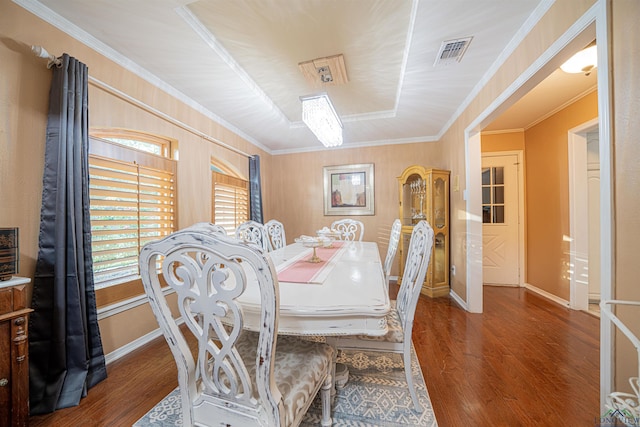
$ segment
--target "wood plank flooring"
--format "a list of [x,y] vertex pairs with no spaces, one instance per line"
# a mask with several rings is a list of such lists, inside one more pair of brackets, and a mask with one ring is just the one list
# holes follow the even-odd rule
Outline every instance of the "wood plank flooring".
[[[569,425],[594,426],[599,415],[599,320],[585,313],[569,310],[521,288],[484,287],[485,314],[468,314],[448,297],[432,299],[421,297],[417,308],[413,338],[439,426],[552,426]],[[90,390],[79,406],[60,410],[51,414],[30,417],[30,426],[130,426],[150,409],[177,385],[175,364],[164,339],[159,339],[109,365],[107,379]],[[393,295],[397,287],[392,286]]]
[[484,287],[484,314],[472,314],[464,312],[449,298],[419,301],[416,316],[420,321],[414,323],[413,337],[438,424],[442,426],[527,426],[594,425],[599,416],[599,320],[588,314],[570,310],[521,288]]

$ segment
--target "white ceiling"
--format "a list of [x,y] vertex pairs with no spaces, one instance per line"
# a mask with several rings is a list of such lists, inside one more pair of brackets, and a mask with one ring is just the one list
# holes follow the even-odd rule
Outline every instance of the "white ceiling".
[[[324,149],[315,137],[302,123],[299,97],[321,91],[328,93],[344,125],[344,147],[438,140],[478,90],[550,5],[552,0],[168,0],[13,0],[110,58],[166,90],[273,154]],[[524,129],[569,101],[595,87],[595,76],[569,75],[558,71],[533,91],[529,101],[525,98],[495,121],[488,129]],[[342,86],[313,87],[307,83],[298,67],[298,63],[336,54],[344,55],[349,82]],[[447,65],[433,66],[443,41],[473,36],[462,61]]]

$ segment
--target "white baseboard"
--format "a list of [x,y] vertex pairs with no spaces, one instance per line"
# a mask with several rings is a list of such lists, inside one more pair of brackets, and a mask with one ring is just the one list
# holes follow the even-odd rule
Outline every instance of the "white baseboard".
[[455,292],[451,289],[450,291],[450,295],[452,299],[466,311],[470,311],[468,309],[467,303]]
[[570,302],[559,297],[555,295],[527,283],[525,283],[524,287],[529,290],[556,303],[568,308],[570,307]]
[[[570,307],[570,302],[530,284],[526,283],[523,285],[526,289],[531,291],[539,295],[556,303],[565,307]],[[461,307],[468,311],[467,305],[465,301],[451,289],[450,295]],[[492,286],[502,286],[500,285],[489,285]],[[513,287],[509,285],[504,287]]]

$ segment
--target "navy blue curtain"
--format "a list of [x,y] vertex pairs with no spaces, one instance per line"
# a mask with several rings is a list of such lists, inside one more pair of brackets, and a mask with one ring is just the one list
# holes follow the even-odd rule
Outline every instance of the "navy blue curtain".
[[33,290],[32,307],[34,311],[30,317],[29,336],[30,414],[48,413],[58,409],[77,405],[88,389],[106,377],[106,368],[97,318],[93,278],[89,205],[88,148],[88,70],[86,65],[64,53],[61,66],[54,67],[50,96],[46,140],[39,246]]
[[255,155],[249,158],[249,174],[250,196],[250,219],[263,224],[262,198],[261,191],[260,164],[260,159],[258,155]]

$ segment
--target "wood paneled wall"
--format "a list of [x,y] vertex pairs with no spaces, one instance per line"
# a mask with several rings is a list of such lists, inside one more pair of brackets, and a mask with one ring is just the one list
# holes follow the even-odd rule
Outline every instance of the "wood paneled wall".
[[[407,166],[418,164],[429,167],[442,168],[442,144],[429,142],[350,149],[331,149],[309,153],[303,153],[273,156],[270,176],[271,187],[269,193],[263,193],[265,198],[276,201],[275,205],[271,206],[272,217],[265,217],[265,221],[274,217],[284,224],[288,241],[292,242],[294,238],[304,234],[314,235],[316,230],[329,226],[341,216],[324,216],[323,167],[328,166],[367,163],[374,163],[375,201],[375,216],[352,216],[365,224],[365,240],[378,242],[382,260],[386,254],[391,225],[399,215],[398,178]],[[397,261],[392,271],[392,275],[397,275]]]
[[[33,278],[37,254],[44,157],[44,146],[50,84],[52,71],[46,68],[46,61],[35,57],[30,50],[30,45],[40,45],[56,56],[67,53],[88,65],[90,78],[89,93],[89,118],[91,127],[132,129],[165,136],[178,141],[178,227],[182,228],[197,222],[211,220],[211,189],[210,160],[215,158],[247,178],[248,174],[248,161],[246,156],[215,144],[186,128],[192,128],[246,153],[260,155],[264,190],[268,194],[270,186],[271,155],[146,81],[36,17],[9,0],[0,0],[0,76],[0,179],[0,225],[20,227],[20,275]],[[122,347],[156,329],[158,324],[146,304],[99,320],[104,350],[107,354]],[[188,126],[179,126],[161,115],[166,115]],[[265,213],[270,216],[270,204],[265,204]],[[128,96],[119,96],[120,91]]]

